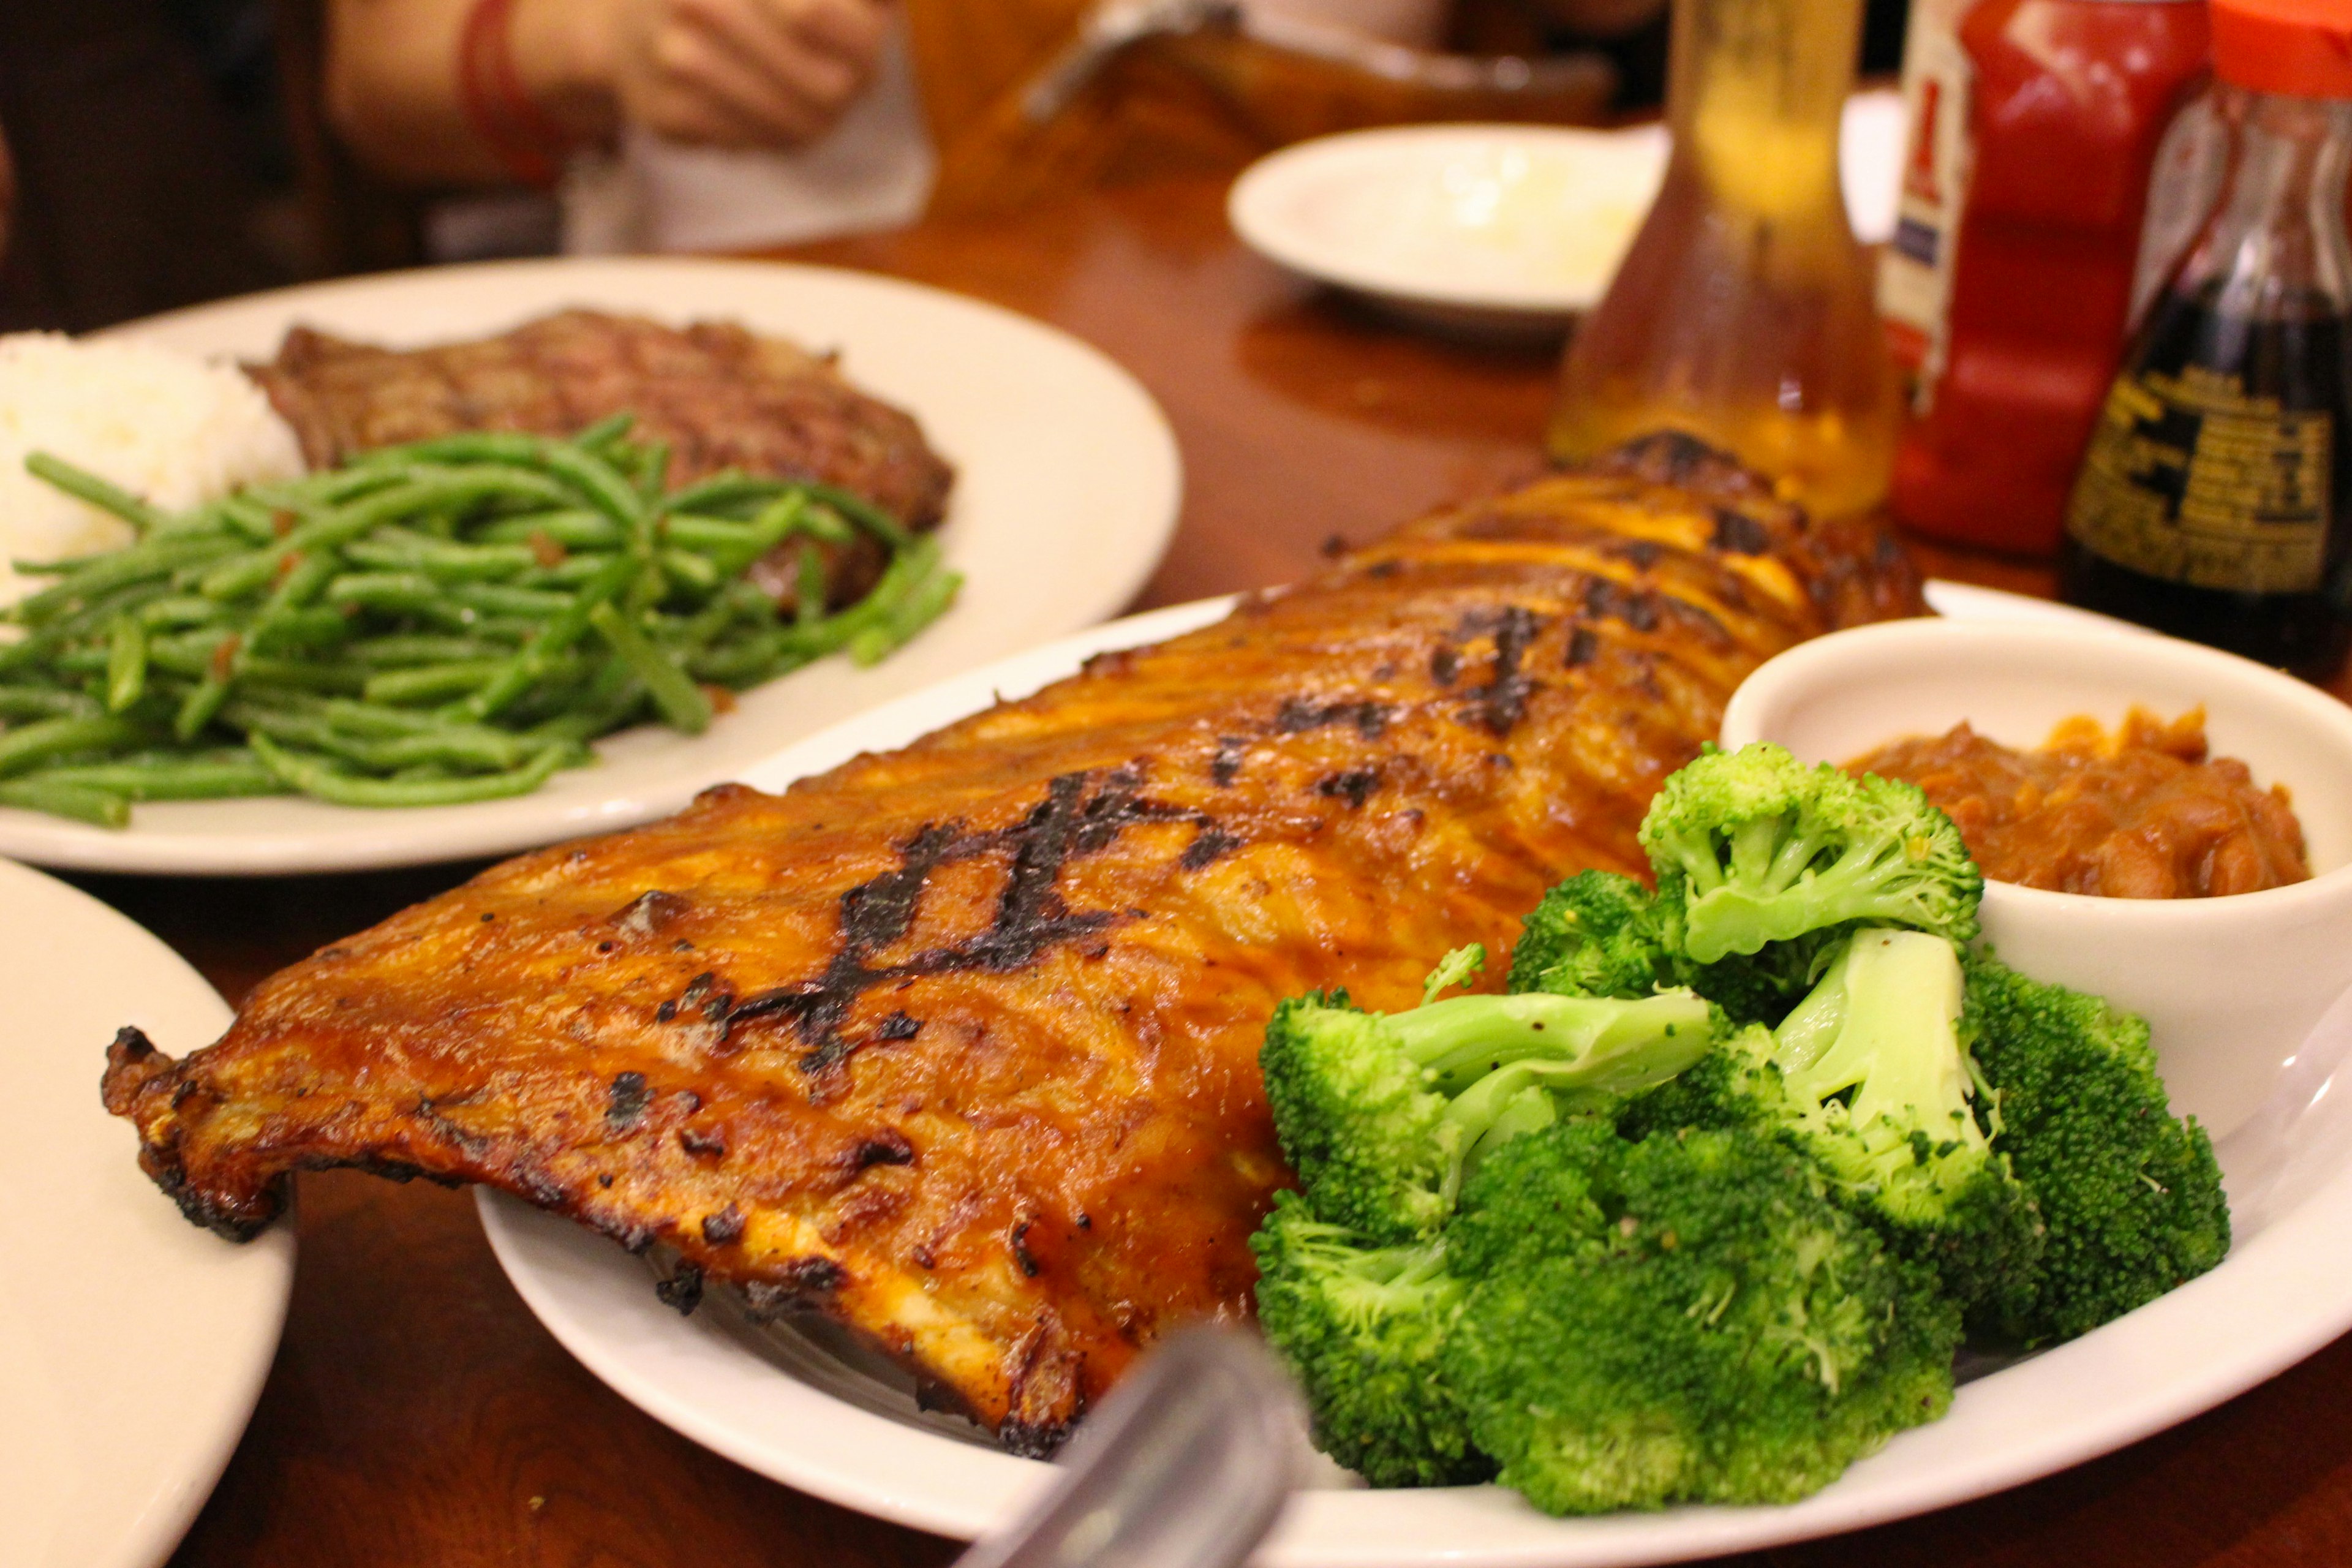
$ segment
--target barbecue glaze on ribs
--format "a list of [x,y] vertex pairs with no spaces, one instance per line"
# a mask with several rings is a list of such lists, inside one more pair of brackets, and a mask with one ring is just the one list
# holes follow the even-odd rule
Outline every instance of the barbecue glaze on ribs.
[[346,1164],[496,1185],[639,1247],[666,1243],[690,1267],[669,1290],[682,1300],[701,1279],[741,1288],[756,1309],[816,1305],[903,1359],[1020,1451],[1046,1451],[1145,1342],[1184,1318],[1246,1314],[1255,1273],[1245,1241],[1286,1173],[1261,1092],[1255,1051],[1277,998],[1339,984],[1375,1009],[1412,1005],[1434,959],[1469,940],[1503,950],[1548,883],[1583,868],[1641,868],[1633,831],[1658,783],[1711,736],[1733,685],[1764,657],[1835,626],[1916,610],[1916,583],[1898,551],[1874,531],[1810,527],[1684,441],[1654,439],[1611,471],[1566,476],[1408,525],[1296,590],[1252,597],[1226,621],[1155,647],[1097,657],[1080,676],[771,796],[727,785],[665,824],[520,857],[265,982],[222,1041],[175,1063],[127,1030],[110,1051],[105,1101],[138,1126],[143,1166],[196,1222],[245,1237],[279,1214],[289,1171]]

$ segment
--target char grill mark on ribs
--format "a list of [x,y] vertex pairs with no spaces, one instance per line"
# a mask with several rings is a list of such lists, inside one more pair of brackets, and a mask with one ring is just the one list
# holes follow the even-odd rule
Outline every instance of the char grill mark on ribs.
[[1254,1275],[1246,1241],[1285,1175],[1255,1065],[1265,1015],[1283,995],[1340,984],[1375,1010],[1413,1005],[1428,966],[1465,941],[1503,950],[1546,885],[1580,868],[1641,869],[1634,829],[1656,784],[1713,734],[1727,692],[1761,658],[1833,626],[1916,610],[1915,581],[1868,530],[1817,528],[1738,485],[1696,494],[1661,485],[1660,466],[1704,480],[1709,461],[1679,447],[1411,523],[1290,593],[1253,599],[1220,626],[1090,665],[1084,675],[773,795],[722,786],[667,823],[515,859],[263,983],[222,1042],[174,1063],[130,1032],[110,1051],[106,1103],[138,1126],[143,1166],[197,1222],[247,1235],[278,1213],[289,1171],[337,1164],[492,1184],[678,1263],[673,1298],[700,1283],[737,1291],[756,1311],[819,1309],[912,1365],[923,1382],[1024,1450],[1046,1451],[1144,1344],[1187,1318],[1246,1313]]

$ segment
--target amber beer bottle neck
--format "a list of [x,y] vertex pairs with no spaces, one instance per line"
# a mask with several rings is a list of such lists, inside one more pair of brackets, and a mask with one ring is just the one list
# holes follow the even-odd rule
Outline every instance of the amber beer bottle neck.
[[1578,462],[1648,431],[1675,429],[1727,450],[1774,482],[1782,494],[1825,516],[1869,510],[1885,497],[1898,415],[1867,267],[1848,224],[1838,179],[1839,122],[1852,80],[1861,0],[1675,0],[1668,102],[1675,148],[1660,194],[1604,300],[1571,337],[1549,444],[1557,459]]

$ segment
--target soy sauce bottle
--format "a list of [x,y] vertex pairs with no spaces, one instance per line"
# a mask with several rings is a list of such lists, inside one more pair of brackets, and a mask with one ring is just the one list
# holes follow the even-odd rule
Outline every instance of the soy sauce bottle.
[[2068,601],[2305,673],[2326,673],[2342,658],[2352,626],[2352,253],[2344,228],[2347,162],[2352,162],[2352,7],[2340,0],[2211,0],[2216,112],[2230,137],[2230,163],[2216,208],[2153,305],[2108,394],[2068,503],[2062,590]]

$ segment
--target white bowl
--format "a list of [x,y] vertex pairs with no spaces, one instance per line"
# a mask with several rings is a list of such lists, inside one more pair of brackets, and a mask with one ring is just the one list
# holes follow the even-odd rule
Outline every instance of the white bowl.
[[1844,762],[1901,736],[1941,734],[1964,719],[1981,734],[2012,747],[2039,747],[2060,720],[2084,713],[2112,727],[2136,703],[2168,719],[2201,703],[2214,755],[2244,760],[2259,784],[2285,784],[2305,833],[2314,879],[2287,887],[2222,898],[2142,900],[2061,893],[1988,881],[1981,912],[1986,938],[2004,959],[2032,976],[2097,994],[2147,1018],[2176,1110],[2196,1115],[2218,1139],[2240,1125],[2269,1097],[2329,1004],[2352,985],[2352,706],[2264,666],[2184,641],[2057,626],[1918,619],[1860,627],[1804,644],[1761,665],[1730,700],[1721,732],[1726,746],[1773,740],[1807,761]]

